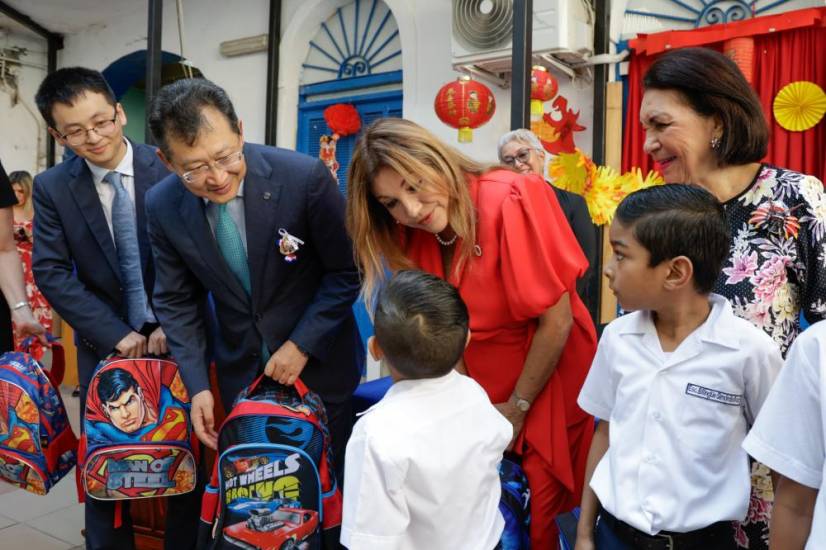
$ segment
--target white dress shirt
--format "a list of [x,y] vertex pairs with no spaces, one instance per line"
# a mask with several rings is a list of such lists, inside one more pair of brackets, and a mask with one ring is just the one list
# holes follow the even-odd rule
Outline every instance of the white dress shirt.
[[393,385],[381,401],[369,409],[356,424],[346,449],[343,516],[341,543],[351,550],[378,549],[411,550],[454,550],[459,549],[490,550],[498,544],[505,522],[498,508],[501,492],[498,465],[512,435],[512,426],[491,404],[484,390],[472,379],[452,371],[441,378],[400,381]]
[[826,543],[826,488],[823,483],[826,478],[826,321],[821,321],[810,327],[796,339],[789,352],[785,365],[743,446],[754,458],[786,477],[808,487],[819,490],[815,505],[813,521],[806,548],[810,550],[822,549]]
[[662,530],[681,532],[696,530],[722,520],[742,520],[747,513],[750,491],[748,456],[740,446],[782,365],[781,353],[769,336],[746,321],[735,316],[726,298],[710,295],[712,309],[706,321],[692,333],[669,356],[663,352],[650,311],[638,311],[615,320],[604,330],[595,358],[577,402],[587,412],[610,422],[609,448],[595,470],[590,483],[604,508],[617,518],[648,534],[655,534]]
[[110,170],[96,165],[86,160],[85,161],[92,174],[94,184],[102,206],[105,218],[114,242],[114,235],[112,217],[112,210],[115,194],[115,190],[112,184],[103,181],[104,177],[111,171],[118,172],[121,176],[121,181],[125,188],[132,202],[133,210],[135,209],[135,192],[134,181],[133,150],[131,144],[128,140],[124,140],[127,146],[127,150],[125,156],[114,170]]

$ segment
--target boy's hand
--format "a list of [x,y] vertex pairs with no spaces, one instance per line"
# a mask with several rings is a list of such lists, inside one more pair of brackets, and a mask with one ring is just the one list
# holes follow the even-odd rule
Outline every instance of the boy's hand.
[[494,404],[494,407],[513,425],[513,432],[511,441],[507,449],[508,451],[512,450],[513,444],[521,431],[524,424],[526,413],[518,409],[512,401],[510,400],[502,403]]

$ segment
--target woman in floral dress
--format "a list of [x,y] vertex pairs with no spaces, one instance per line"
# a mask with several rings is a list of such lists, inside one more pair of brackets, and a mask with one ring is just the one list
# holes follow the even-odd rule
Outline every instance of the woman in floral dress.
[[[32,193],[32,177],[27,171],[14,171],[9,176],[13,189],[18,200],[18,204],[13,207],[14,219],[14,236],[22,264],[27,296],[35,319],[50,333],[52,328],[52,312],[48,303],[35,284],[32,269],[32,230],[33,208],[31,197]],[[15,349],[19,349],[22,338],[15,329]]]
[[[704,48],[687,48],[666,53],[655,62],[645,76],[640,119],[646,133],[645,150],[653,159],[667,182],[692,182],[707,188],[724,204],[732,235],[731,252],[714,291],[729,298],[737,315],[750,321],[770,335],[785,354],[800,331],[800,313],[811,323],[826,317],[826,196],[821,182],[815,177],[761,163],[768,147],[768,128],[757,96],[735,64],[723,54]],[[768,530],[773,494],[768,468],[756,462],[752,466],[752,497],[747,519],[735,525],[735,537],[739,546],[752,549],[768,548]]]

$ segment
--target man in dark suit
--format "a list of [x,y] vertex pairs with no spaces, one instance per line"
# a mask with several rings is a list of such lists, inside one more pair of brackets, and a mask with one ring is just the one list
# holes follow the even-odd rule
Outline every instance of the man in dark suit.
[[[113,352],[125,357],[140,357],[148,353],[161,354],[167,351],[166,340],[151,308],[154,270],[144,217],[144,196],[147,190],[168,173],[150,146],[131,143],[122,136],[127,116],[100,72],[78,67],[61,69],[47,76],[38,88],[36,103],[56,141],[73,150],[77,156],[38,175],[34,181],[34,233],[33,270],[37,285],[52,306],[76,331],[81,411],[85,408],[86,392],[96,364]],[[115,503],[86,498],[86,546],[90,549],[135,548],[127,500],[122,523],[118,528]],[[169,499],[166,547],[178,550],[194,547],[197,527],[199,494],[194,493]]]
[[[207,80],[193,79],[176,81],[160,90],[151,107],[150,128],[160,148],[159,154],[173,174],[162,181],[147,194],[147,215],[156,268],[155,308],[192,399],[192,424],[203,443],[215,448],[214,398],[209,388],[206,354],[208,326],[214,325],[214,351],[220,395],[225,409],[229,409],[239,392],[261,372],[284,384],[291,385],[299,378],[322,397],[327,410],[337,470],[341,471],[343,451],[352,426],[350,397],[358,383],[364,354],[351,307],[359,292],[359,278],[344,225],[344,200],[322,161],[291,151],[244,142],[241,124],[225,91]],[[206,320],[202,315],[207,292],[214,298],[214,312]]]

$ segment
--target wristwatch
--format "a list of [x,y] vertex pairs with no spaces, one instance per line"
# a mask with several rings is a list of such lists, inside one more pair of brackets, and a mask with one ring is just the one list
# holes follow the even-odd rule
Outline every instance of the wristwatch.
[[531,402],[525,399],[521,398],[514,392],[511,397],[514,399],[515,405],[517,409],[524,413],[528,412],[531,406]]
[[15,311],[20,309],[29,305],[27,301],[21,301],[10,307],[11,311]]

